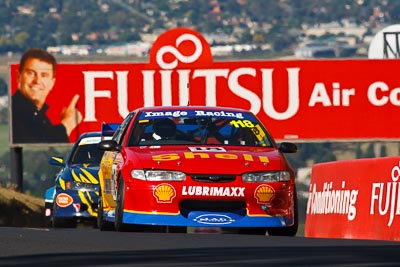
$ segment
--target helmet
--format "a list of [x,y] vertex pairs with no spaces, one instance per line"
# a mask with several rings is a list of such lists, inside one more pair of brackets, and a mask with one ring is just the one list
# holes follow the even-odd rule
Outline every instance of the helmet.
[[156,138],[155,139],[169,139],[175,136],[176,132],[176,126],[174,122],[171,119],[167,118],[163,118],[157,121],[156,121],[153,127],[154,134],[152,135]]

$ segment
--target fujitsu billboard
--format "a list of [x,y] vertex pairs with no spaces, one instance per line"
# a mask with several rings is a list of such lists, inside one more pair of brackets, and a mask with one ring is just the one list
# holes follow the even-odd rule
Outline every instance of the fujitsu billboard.
[[[210,46],[202,35],[193,30],[185,28],[175,28],[160,35],[151,48],[148,63],[93,62],[89,63],[58,63],[54,87],[46,99],[48,107],[47,114],[52,124],[60,124],[60,116],[76,94],[80,97],[75,105],[82,117],[78,125],[69,135],[69,141],[73,143],[81,133],[89,131],[100,131],[102,122],[119,123],[130,111],[143,106],[199,105],[237,107],[252,111],[259,117],[277,140],[289,140],[302,142],[364,140],[399,140],[400,127],[396,114],[400,114],[400,79],[396,72],[400,66],[400,61],[395,59],[385,60],[352,59],[334,60],[272,60],[214,61]],[[18,90],[17,74],[19,64],[10,64],[11,95]],[[20,145],[12,137],[11,145]],[[17,129],[12,127],[12,133]]]

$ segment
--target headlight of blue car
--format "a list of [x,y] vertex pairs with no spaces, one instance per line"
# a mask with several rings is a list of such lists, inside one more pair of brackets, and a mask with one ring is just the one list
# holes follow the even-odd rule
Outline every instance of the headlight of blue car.
[[289,181],[290,179],[290,172],[286,171],[268,171],[266,172],[260,172],[246,173],[242,175],[242,181],[245,182],[274,182]]

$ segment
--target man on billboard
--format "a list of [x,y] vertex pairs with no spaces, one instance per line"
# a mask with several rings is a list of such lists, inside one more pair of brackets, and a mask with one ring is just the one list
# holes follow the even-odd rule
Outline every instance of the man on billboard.
[[29,48],[21,57],[17,75],[18,89],[11,98],[12,112],[12,135],[13,143],[69,143],[69,136],[72,131],[82,120],[82,115],[75,107],[80,95],[75,95],[68,106],[62,111],[60,124],[53,125],[46,113],[49,107],[45,102],[48,95],[53,88],[55,83],[56,61],[55,57],[46,51],[38,48]]

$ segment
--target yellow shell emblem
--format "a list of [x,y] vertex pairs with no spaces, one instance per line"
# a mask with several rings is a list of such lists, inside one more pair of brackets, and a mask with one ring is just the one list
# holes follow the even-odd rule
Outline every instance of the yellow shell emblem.
[[177,195],[176,194],[174,187],[169,184],[167,184],[163,183],[158,185],[154,188],[153,193],[154,197],[156,198],[158,203],[171,203],[173,198]]
[[269,203],[274,198],[275,192],[274,188],[268,185],[264,185],[266,184],[262,185],[261,185],[256,188],[255,193],[254,195],[257,200],[258,203]]

